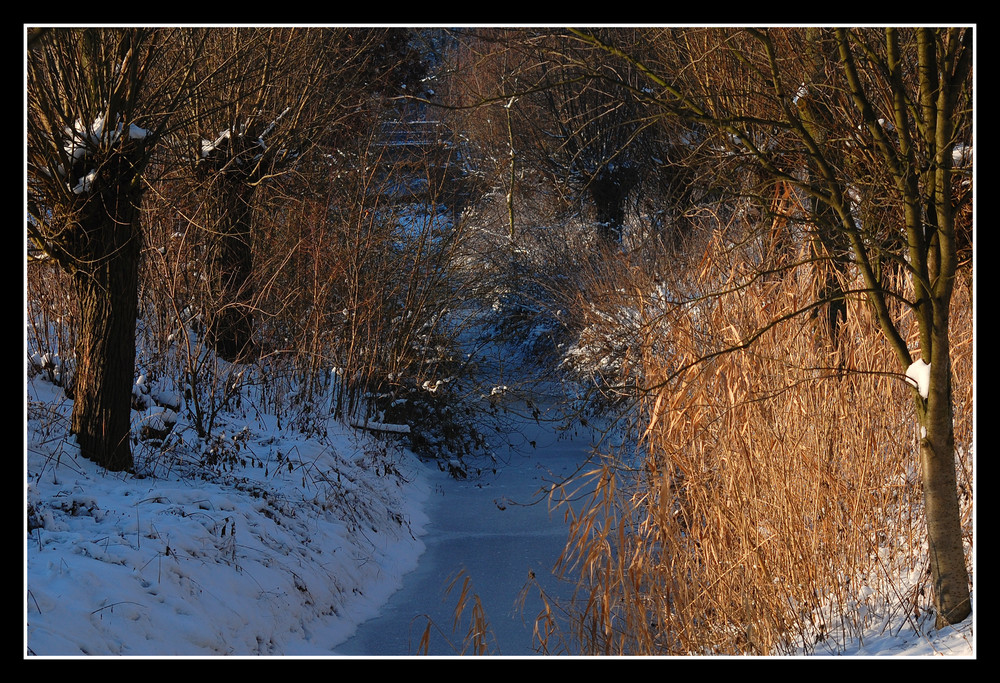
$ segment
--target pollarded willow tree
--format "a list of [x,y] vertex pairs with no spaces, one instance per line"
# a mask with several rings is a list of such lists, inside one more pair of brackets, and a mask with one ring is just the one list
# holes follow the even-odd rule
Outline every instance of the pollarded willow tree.
[[52,259],[71,276],[76,295],[79,320],[73,393],[72,428],[84,456],[113,471],[131,470],[133,463],[130,442],[131,389],[134,381],[135,339],[140,254],[144,236],[139,214],[145,188],[143,175],[160,141],[169,133],[176,112],[190,91],[192,64],[180,58],[179,46],[191,42],[195,54],[199,49],[199,32],[154,28],[30,29],[27,59],[27,153],[28,237],[33,246]]
[[[846,294],[864,295],[896,360],[900,378],[916,364],[929,364],[928,382],[913,383],[912,394],[920,430],[919,452],[937,626],[960,622],[972,612],[957,490],[953,417],[951,355],[948,335],[951,299],[961,251],[969,246],[972,228],[956,218],[972,199],[971,165],[964,161],[972,143],[972,28],[889,28],[881,29],[663,29],[656,51],[639,54],[587,31],[572,30],[577,39],[644,73],[651,87],[647,100],[651,117],[682,118],[702,128],[713,143],[703,148],[746,161],[771,182],[793,188],[804,200],[799,202],[813,249],[810,257],[825,270],[827,287],[820,288],[820,299],[803,307],[802,313],[827,305],[836,343],[840,300]],[[915,317],[920,335],[917,349],[911,349],[903,335],[899,305]],[[843,274],[852,269],[864,283],[862,290],[847,291]],[[894,290],[888,271],[905,271],[909,287]],[[760,335],[754,333],[729,350],[748,348]]]
[[331,176],[330,159],[343,157],[343,147],[355,147],[353,136],[366,135],[377,119],[379,98],[400,93],[419,78],[419,61],[408,46],[408,29],[256,27],[210,29],[208,45],[198,66],[200,84],[189,104],[187,160],[193,163],[195,180],[192,195],[198,208],[191,220],[203,231],[208,248],[208,279],[213,310],[206,311],[207,342],[227,361],[245,361],[253,358],[253,323],[258,301],[254,275],[269,245],[255,242],[258,222],[272,220],[274,199],[286,205],[295,200],[284,193],[291,178],[301,194],[311,181],[315,189]]

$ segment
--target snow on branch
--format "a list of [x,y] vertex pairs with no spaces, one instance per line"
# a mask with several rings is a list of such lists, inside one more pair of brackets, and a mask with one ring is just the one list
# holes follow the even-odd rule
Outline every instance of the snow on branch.
[[928,364],[922,359],[918,359],[909,366],[905,374],[907,383],[917,388],[921,397],[925,399],[928,397],[930,378],[930,364]]
[[360,421],[353,421],[350,423],[353,428],[376,432],[397,433],[406,434],[410,433],[410,426],[406,424],[396,424],[371,421],[362,422]]

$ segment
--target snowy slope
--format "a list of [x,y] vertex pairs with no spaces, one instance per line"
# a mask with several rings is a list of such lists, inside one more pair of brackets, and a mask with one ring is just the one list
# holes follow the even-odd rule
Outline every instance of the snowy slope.
[[241,445],[237,463],[224,469],[198,466],[192,453],[176,452],[173,461],[159,463],[154,477],[106,473],[81,457],[65,434],[69,405],[55,386],[36,378],[28,387],[26,490],[29,531],[26,544],[26,653],[37,655],[208,655],[329,654],[333,645],[347,637],[358,622],[375,615],[423,550],[424,467],[411,453],[334,424],[325,440],[290,437],[265,421],[230,439]]

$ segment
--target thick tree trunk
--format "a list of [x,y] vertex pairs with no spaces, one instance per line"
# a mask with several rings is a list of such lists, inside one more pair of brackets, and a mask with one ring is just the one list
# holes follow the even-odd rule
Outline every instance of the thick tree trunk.
[[252,330],[253,326],[251,286],[252,264],[252,203],[253,187],[245,182],[240,173],[220,173],[214,180],[209,201],[210,225],[213,231],[210,240],[210,275],[217,308],[210,317],[207,332],[207,341],[220,357],[230,362],[243,362],[252,352]]
[[928,396],[926,401],[919,399],[919,413],[924,432],[920,441],[920,455],[931,570],[934,588],[937,627],[960,622],[971,613],[970,591],[964,552],[961,516],[957,488],[951,384],[950,349],[947,334],[947,310],[941,311],[940,305],[935,307],[938,319],[943,318],[943,325],[934,332]]
[[138,197],[126,180],[117,186],[90,198],[78,225],[80,257],[73,278],[78,304],[80,323],[76,352],[77,365],[73,382],[74,402],[71,425],[83,455],[111,471],[129,471],[133,466],[130,438],[131,399],[134,380],[136,319],[138,304],[138,279],[141,238],[136,222]]

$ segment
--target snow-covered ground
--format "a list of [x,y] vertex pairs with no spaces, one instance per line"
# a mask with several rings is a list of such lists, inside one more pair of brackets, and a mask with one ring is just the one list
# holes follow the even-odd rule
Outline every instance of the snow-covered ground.
[[[413,655],[429,617],[433,621],[430,655],[448,655],[460,650],[465,626],[453,630],[452,615],[458,590],[444,600],[446,583],[461,571],[482,601],[495,636],[490,652],[513,656],[531,655],[531,622],[537,610],[530,599],[522,615],[513,606],[530,570],[552,591],[560,590],[548,574],[565,537],[559,515],[550,515],[545,505],[519,506],[585,459],[587,440],[561,438],[543,421],[528,433],[508,435],[517,444],[478,476],[458,481],[400,448],[331,421],[327,439],[306,438],[284,431],[264,415],[246,426],[248,430],[225,437],[240,447],[229,466],[210,470],[185,461],[182,452],[156,463],[151,477],[109,474],[79,456],[65,429],[70,405],[57,387],[38,376],[27,384],[26,449],[25,654],[43,657],[104,656]],[[902,616],[879,626],[840,655],[944,655],[971,657],[975,655],[973,622],[935,632]]]
[[423,551],[424,505],[428,495],[426,467],[409,452],[377,441],[356,430],[331,424],[328,439],[291,438],[265,417],[241,433],[225,435],[236,455],[228,465],[208,469],[186,461],[182,450],[152,468],[153,477],[107,473],[83,458],[65,434],[69,405],[57,387],[37,377],[28,386],[26,482],[28,521],[25,584],[25,651],[30,655],[210,655],[327,654],[361,622],[375,615]]

